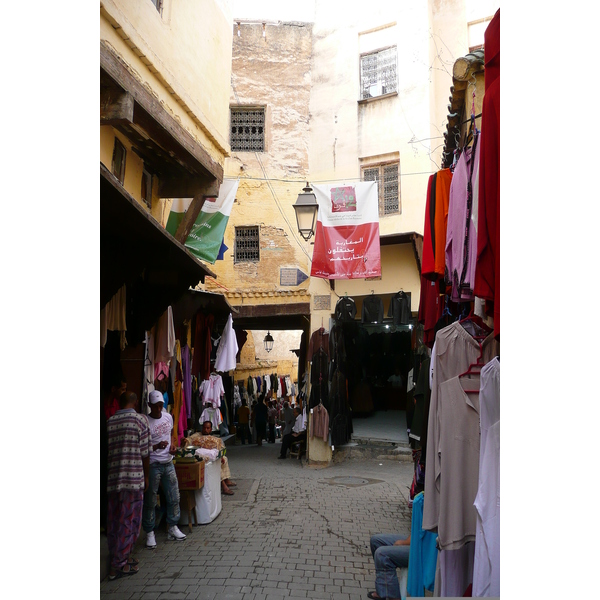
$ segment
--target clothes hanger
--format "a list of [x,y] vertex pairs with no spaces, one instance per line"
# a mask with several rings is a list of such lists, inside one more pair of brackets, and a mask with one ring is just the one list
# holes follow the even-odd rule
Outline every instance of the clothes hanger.
[[[468,333],[475,339],[479,341],[485,339],[493,330],[484,322],[482,318],[474,313],[474,309],[472,308],[468,316],[460,320],[459,322]],[[465,324],[469,324],[470,322],[473,326],[469,328],[465,327]]]
[[[480,352],[478,357],[475,363],[471,363],[466,371],[462,373],[458,376],[459,380],[465,377],[470,377],[474,375],[480,375],[483,367],[483,348],[482,343],[479,343]],[[463,390],[467,393],[479,393],[480,389],[466,389],[463,385]]]

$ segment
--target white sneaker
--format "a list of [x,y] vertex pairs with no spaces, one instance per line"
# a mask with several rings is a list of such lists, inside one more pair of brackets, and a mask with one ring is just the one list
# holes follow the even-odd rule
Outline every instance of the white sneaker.
[[186,535],[181,532],[176,525],[174,525],[168,528],[168,535],[167,539],[170,540],[174,540],[181,541],[186,539]]
[[146,547],[149,548],[155,548],[156,546],[155,534],[154,531],[150,531],[152,532],[147,533],[146,543]]

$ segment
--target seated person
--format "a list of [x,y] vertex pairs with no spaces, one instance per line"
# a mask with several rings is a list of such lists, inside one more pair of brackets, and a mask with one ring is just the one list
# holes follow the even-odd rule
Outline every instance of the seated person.
[[371,551],[374,559],[376,574],[376,591],[372,591],[367,594],[367,598],[374,599],[382,598],[390,600],[401,599],[401,594],[397,572],[397,568],[408,568],[410,548],[410,534],[408,537],[397,534],[378,534],[372,536],[370,540]]
[[[212,450],[216,449],[220,451],[226,447],[221,438],[212,436],[212,422],[208,420],[203,423],[201,433],[194,433],[189,437],[184,439],[184,445],[190,445]],[[230,479],[231,476],[227,456],[221,457],[221,488],[223,493],[227,495],[233,495],[234,492],[229,489],[237,484]]]
[[287,450],[290,448],[291,444],[297,441],[306,440],[306,429],[302,414],[302,410],[299,405],[296,405],[293,410],[294,411],[295,421],[290,433],[283,435],[281,452],[278,458],[283,459],[287,458]]

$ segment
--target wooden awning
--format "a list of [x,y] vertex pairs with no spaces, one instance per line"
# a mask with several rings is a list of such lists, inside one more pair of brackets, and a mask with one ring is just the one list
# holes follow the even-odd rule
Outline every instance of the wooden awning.
[[212,188],[215,196],[223,179],[223,168],[161,104],[134,76],[120,57],[105,41],[100,42],[100,125],[112,125],[132,142],[133,149],[143,160],[145,164],[159,179],[159,197],[193,197]]
[[100,309],[104,306],[123,285],[128,285],[128,304],[131,308],[132,320],[128,317],[128,331],[133,330],[132,338],[146,329],[150,329],[166,308],[176,302],[190,288],[204,281],[206,274],[215,278],[215,274],[178,242],[124,189],[116,178],[104,165],[100,163]]

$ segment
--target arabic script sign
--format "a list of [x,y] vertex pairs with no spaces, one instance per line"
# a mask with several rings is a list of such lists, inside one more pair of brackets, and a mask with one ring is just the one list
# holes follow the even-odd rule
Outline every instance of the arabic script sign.
[[319,206],[311,275],[328,279],[348,279],[377,277],[381,276],[381,266],[379,236],[377,182],[361,182],[350,186],[312,186]]

